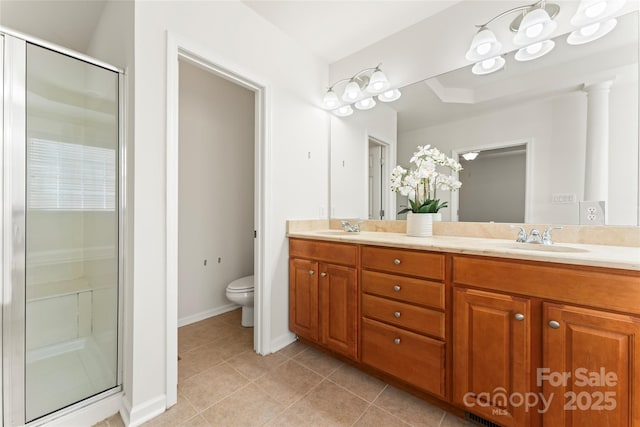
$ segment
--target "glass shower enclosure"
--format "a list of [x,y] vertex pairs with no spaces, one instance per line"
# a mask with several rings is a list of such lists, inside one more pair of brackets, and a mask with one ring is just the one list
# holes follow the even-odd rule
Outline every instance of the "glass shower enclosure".
[[122,185],[121,106],[122,75],[117,69],[80,55],[4,32],[0,34],[2,65],[2,106],[3,269],[2,296],[3,426],[38,424],[119,391],[121,382],[119,333],[121,300]]

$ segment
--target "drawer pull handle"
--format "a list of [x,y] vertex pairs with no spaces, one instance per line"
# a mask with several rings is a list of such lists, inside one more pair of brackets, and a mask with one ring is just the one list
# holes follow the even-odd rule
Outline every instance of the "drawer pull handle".
[[523,321],[525,318],[524,314],[520,313],[516,313],[514,316],[515,319],[519,321]]
[[399,292],[401,289],[402,288],[398,285],[394,285],[393,288],[393,289],[395,292]]
[[554,329],[556,329],[560,328],[560,323],[556,321],[552,320],[553,321],[549,321],[548,326]]
[[399,318],[401,317],[401,313],[397,311],[395,313],[394,311],[394,316],[395,318]]
[[394,259],[394,261],[393,261],[395,265],[400,265],[401,263],[400,259],[396,259],[398,258]]
[[401,343],[401,339],[399,338],[395,338],[394,341],[395,344],[398,345]]
[[314,275],[315,273],[315,271],[313,270],[309,270],[309,275]]
[[324,278],[325,277],[327,276],[327,273],[325,272],[323,272],[319,275]]

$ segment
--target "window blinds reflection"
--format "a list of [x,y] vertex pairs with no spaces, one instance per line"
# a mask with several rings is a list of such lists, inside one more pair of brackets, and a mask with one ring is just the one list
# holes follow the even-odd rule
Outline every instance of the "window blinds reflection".
[[27,208],[37,210],[78,211],[115,211],[116,201],[116,150],[105,148],[41,139],[30,138],[27,145],[28,168],[27,185]]

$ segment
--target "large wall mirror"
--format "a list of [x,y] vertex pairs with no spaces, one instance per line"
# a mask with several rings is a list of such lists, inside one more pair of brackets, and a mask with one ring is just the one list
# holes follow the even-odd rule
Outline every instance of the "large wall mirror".
[[[441,199],[450,203],[442,212],[443,221],[478,221],[574,224],[592,224],[581,211],[586,205],[582,201],[592,201],[589,188],[606,181],[606,225],[639,225],[639,177],[638,94],[639,17],[637,11],[620,17],[616,28],[603,38],[583,45],[567,45],[566,35],[555,37],[555,49],[540,59],[524,62],[514,61],[514,51],[505,55],[505,68],[489,75],[473,75],[470,66],[427,79],[402,88],[403,97],[392,104],[381,106],[398,115],[381,112],[370,118],[366,115],[332,119],[331,164],[331,217],[371,217],[371,203],[367,200],[371,179],[367,166],[370,160],[368,137],[387,143],[390,152],[397,146],[397,162],[405,167],[417,145],[431,144],[450,156],[459,157],[464,168],[459,177],[464,184],[460,192],[442,194]],[[602,157],[587,149],[588,123],[595,115],[609,131],[596,142],[609,145],[605,178],[592,179],[590,162],[602,162]],[[407,201],[388,190],[385,219],[393,219]],[[387,157],[389,168],[381,167],[380,179],[397,163],[392,151]],[[479,152],[475,160],[462,160],[462,153]],[[357,169],[348,170],[348,164],[359,164]],[[592,91],[599,91],[599,96],[591,96]]]

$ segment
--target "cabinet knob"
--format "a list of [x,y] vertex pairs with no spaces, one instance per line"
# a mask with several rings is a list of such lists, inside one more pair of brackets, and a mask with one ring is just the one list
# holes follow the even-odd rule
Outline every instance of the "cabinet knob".
[[523,321],[525,318],[524,314],[520,313],[516,313],[514,316],[515,319],[519,321]]
[[398,345],[401,343],[401,339],[399,338],[395,338],[394,341],[395,344]]
[[556,329],[560,328],[560,323],[558,321],[552,320],[551,322],[550,320],[548,324],[550,328]]
[[395,313],[394,311],[394,316],[395,318],[399,318],[401,317],[401,313],[397,311]]
[[309,270],[309,275],[314,275],[315,273],[315,271],[313,270]]
[[393,261],[395,265],[400,265],[401,263],[400,259],[396,259],[398,258],[394,259],[394,261]]
[[324,278],[325,277],[327,276],[327,273],[325,272],[323,272],[319,275]]
[[399,292],[401,290],[401,286],[397,285],[395,285],[394,284],[393,289],[395,292]]

